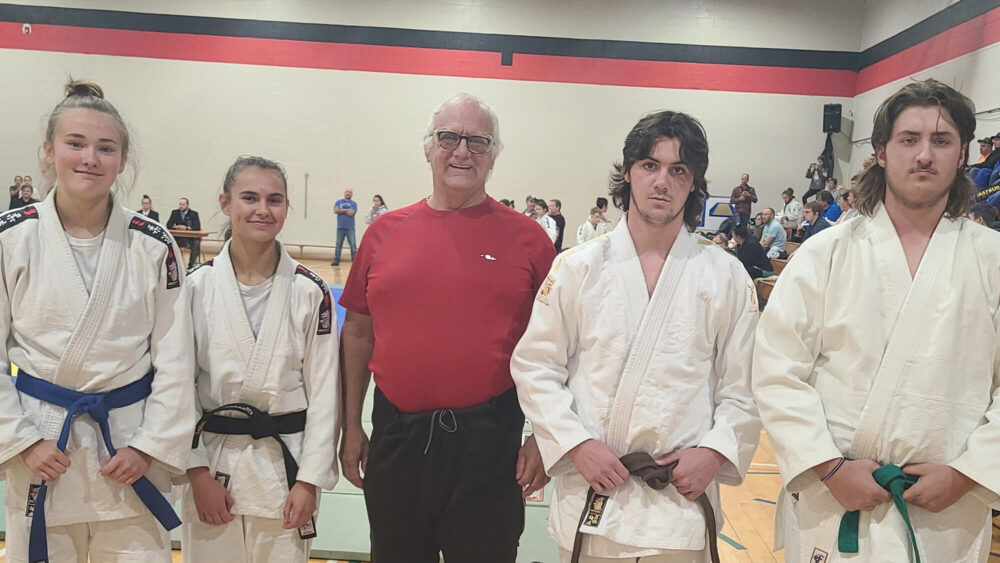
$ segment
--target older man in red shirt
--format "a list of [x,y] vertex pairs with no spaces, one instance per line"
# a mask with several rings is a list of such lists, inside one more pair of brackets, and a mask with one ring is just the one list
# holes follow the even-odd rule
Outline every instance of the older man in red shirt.
[[[345,426],[341,454],[344,476],[364,491],[372,533],[372,557],[380,563],[438,563],[441,552],[447,561],[514,562],[524,521],[523,497],[547,482],[534,438],[521,445],[523,420],[510,372],[510,357],[527,324],[535,295],[555,256],[553,245],[539,224],[487,196],[485,184],[501,147],[497,117],[479,98],[459,94],[446,101],[433,114],[423,145],[434,183],[429,198],[381,216],[366,232],[340,301],[348,311],[343,328]],[[361,410],[370,372],[376,383],[371,444],[361,426]]]

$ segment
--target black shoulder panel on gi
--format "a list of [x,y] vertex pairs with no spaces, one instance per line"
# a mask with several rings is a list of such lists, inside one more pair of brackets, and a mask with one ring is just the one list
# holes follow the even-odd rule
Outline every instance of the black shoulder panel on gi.
[[180,280],[178,266],[171,238],[166,229],[156,223],[134,215],[131,220],[128,229],[135,230],[159,241],[167,247],[167,254],[165,262],[167,282],[166,289],[173,289],[180,286]]
[[4,232],[10,228],[29,219],[38,219],[38,211],[34,205],[30,205],[21,208],[8,211],[0,214],[0,232]]
[[203,267],[211,267],[215,266],[213,265],[214,257],[196,266],[192,269],[188,270],[187,274],[189,276],[195,272]]
[[301,265],[296,266],[296,274],[301,275],[311,280],[321,289],[323,296],[319,311],[319,320],[317,332],[318,335],[330,334],[332,330],[332,322],[333,318],[332,307],[332,298],[328,286],[316,273]]

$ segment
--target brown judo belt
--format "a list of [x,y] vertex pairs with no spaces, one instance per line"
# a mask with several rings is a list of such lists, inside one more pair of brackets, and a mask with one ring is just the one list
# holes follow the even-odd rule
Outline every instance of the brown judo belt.
[[[633,452],[620,457],[621,462],[631,474],[639,478],[647,485],[655,490],[661,490],[667,487],[671,481],[672,472],[678,462],[662,466],[656,464],[652,457],[646,452]],[[705,514],[707,537],[712,563],[720,563],[717,540],[716,525],[714,511],[708,497],[703,493],[697,499]],[[571,563],[579,563],[584,535],[579,530],[587,519],[595,499],[595,490],[591,487],[588,492],[587,499],[577,527],[571,559]]]

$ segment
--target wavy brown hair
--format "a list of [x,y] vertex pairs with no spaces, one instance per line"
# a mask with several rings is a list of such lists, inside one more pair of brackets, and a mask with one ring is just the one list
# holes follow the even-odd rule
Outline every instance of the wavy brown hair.
[[705,176],[709,162],[707,138],[704,128],[698,120],[691,116],[683,113],[670,111],[659,111],[645,116],[636,124],[626,138],[623,150],[623,161],[615,164],[610,179],[610,193],[616,207],[628,212],[631,193],[631,184],[625,179],[625,175],[636,161],[648,158],[655,144],[659,138],[673,138],[680,142],[680,158],[687,165],[694,175],[694,190],[689,193],[684,208],[684,221],[690,231],[694,231],[701,222],[703,201],[708,198],[707,182]]
[[[894,122],[901,112],[912,106],[928,107],[935,106],[947,111],[958,130],[962,145],[967,149],[974,136],[976,122],[974,103],[966,96],[942,82],[932,79],[908,84],[884,101],[875,114],[871,142],[874,149],[884,148],[890,139]],[[871,216],[880,202],[884,202],[886,189],[885,169],[877,162],[863,170],[859,176],[855,192],[857,208],[862,215]],[[967,174],[958,171],[949,191],[945,215],[953,218],[965,216],[972,204],[975,188]]]

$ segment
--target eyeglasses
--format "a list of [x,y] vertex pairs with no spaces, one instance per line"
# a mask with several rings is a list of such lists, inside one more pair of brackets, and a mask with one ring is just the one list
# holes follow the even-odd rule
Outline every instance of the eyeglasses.
[[466,146],[471,153],[478,154],[483,154],[489,152],[492,148],[494,141],[492,137],[487,135],[463,135],[447,130],[435,130],[434,135],[438,144],[442,149],[449,150],[454,150],[459,147],[463,138],[466,142]]

